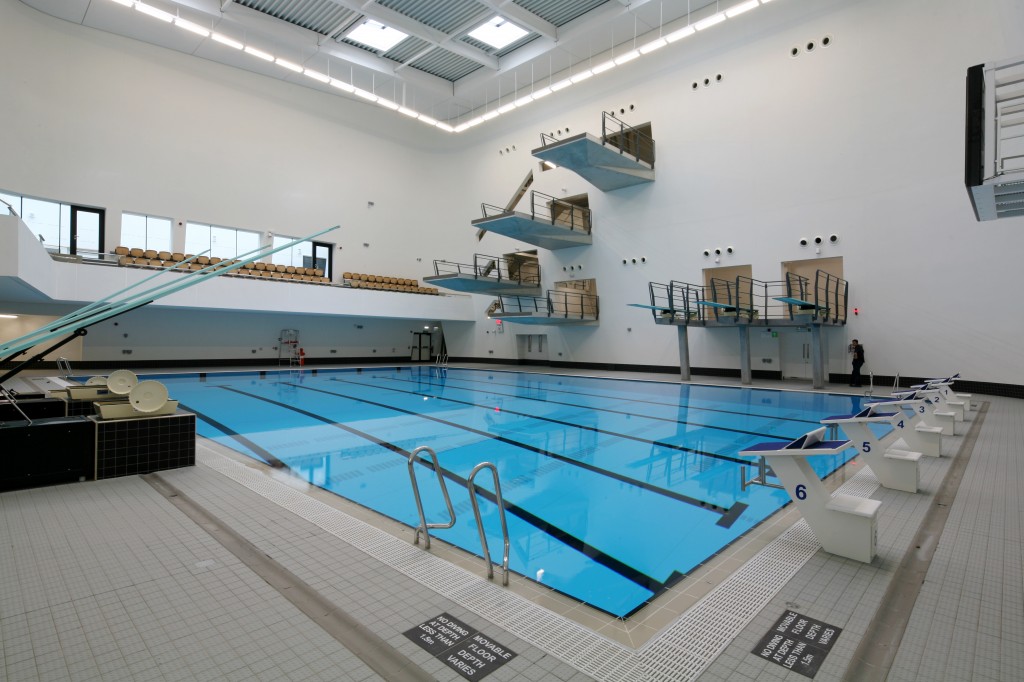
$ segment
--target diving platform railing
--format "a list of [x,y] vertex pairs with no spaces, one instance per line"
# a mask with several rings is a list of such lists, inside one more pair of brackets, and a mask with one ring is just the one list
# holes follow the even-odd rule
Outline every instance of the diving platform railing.
[[1024,89],[1020,88],[1024,80],[1024,56],[970,67],[967,72],[966,105],[965,182],[977,219],[981,221],[1024,215]]
[[518,211],[504,207],[483,203],[481,207],[483,217],[472,221],[473,226],[526,242],[547,249],[565,248],[590,244],[592,221],[590,209],[537,191],[530,191],[530,213]]
[[504,295],[499,296],[499,311],[491,316],[512,322],[561,324],[566,323],[595,322],[599,317],[599,296],[572,290],[556,289],[547,291],[546,296],[526,296]]
[[821,270],[817,270],[813,284],[807,277],[787,272],[786,281],[786,294],[775,298],[788,306],[791,319],[796,315],[809,314],[826,322],[845,324],[847,317],[848,281]]
[[440,260],[434,260],[435,275],[424,277],[423,281],[448,289],[472,293],[499,293],[503,291],[530,290],[523,293],[540,293],[540,273],[538,265],[524,266],[522,259],[478,254],[474,254],[472,264]]
[[341,227],[333,226],[310,236],[293,240],[276,247],[261,247],[237,256],[237,262],[225,267],[220,263],[206,266],[198,270],[178,271],[170,281],[133,293],[132,291],[176,269],[161,270],[96,302],[83,307],[27,334],[0,344],[0,354],[5,362],[10,362],[41,344],[59,339],[56,343],[17,365],[0,377],[0,384],[10,379],[49,353],[65,345],[78,336],[86,336],[88,327],[145,306],[167,296],[241,268],[249,261],[262,258],[323,235]]
[[541,133],[541,147],[531,151],[532,155],[551,167],[563,167],[576,173],[603,191],[608,191],[654,181],[655,146],[649,123],[636,126],[629,125],[609,112],[602,112],[601,134],[599,138],[586,133],[560,139]]

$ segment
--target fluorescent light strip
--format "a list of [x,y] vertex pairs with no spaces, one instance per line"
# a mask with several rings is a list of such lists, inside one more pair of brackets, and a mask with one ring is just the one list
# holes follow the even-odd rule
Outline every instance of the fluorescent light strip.
[[0,314],[0,318],[7,319],[17,319],[19,315],[9,314]]
[[307,68],[303,70],[304,75],[325,84],[329,83],[331,79],[329,76],[320,72],[313,70]]
[[209,37],[211,32],[207,29],[195,23],[185,20],[180,17],[176,17],[174,21],[175,25],[183,29],[203,37]]
[[759,0],[747,0],[726,10],[725,13],[727,17],[732,18],[755,8],[759,5]]
[[215,41],[231,48],[239,50],[243,49],[244,45],[240,42],[222,34],[215,32],[213,32],[210,37]]
[[[703,30],[751,10],[772,0],[745,0],[730,8],[642,45],[615,58],[544,87],[454,127],[417,111],[314,70],[304,68],[299,64],[280,58],[226,36],[137,0],[111,0],[123,6],[133,7],[142,13],[168,23],[172,22],[178,27],[203,37],[209,37],[217,42],[234,49],[238,49],[263,60],[276,63],[282,67],[361,98],[443,130],[454,133],[461,132],[546,96],[621,65]],[[386,29],[381,25],[368,21],[362,25],[371,24],[366,28]],[[384,49],[381,45],[375,49]]]
[[174,15],[165,11],[141,2],[135,2],[134,6],[136,10],[143,13],[165,22],[170,22],[175,18]]
[[275,59],[273,55],[263,51],[251,46],[246,45],[244,49],[244,52],[251,55],[266,61],[273,62]]
[[724,12],[720,12],[695,23],[694,28],[698,31],[704,30],[710,27],[718,24],[726,20],[726,16]]

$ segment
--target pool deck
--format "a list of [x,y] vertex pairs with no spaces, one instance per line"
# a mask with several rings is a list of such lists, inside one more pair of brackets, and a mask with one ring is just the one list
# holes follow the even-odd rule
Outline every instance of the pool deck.
[[[814,680],[1024,680],[1024,582],[1022,538],[1024,466],[1018,464],[1024,440],[1024,400],[975,395],[982,404],[943,446],[943,457],[921,459],[921,493],[914,495],[878,488],[868,468],[853,464],[830,478],[831,487],[881,500],[877,558],[868,565],[821,552],[794,508],[788,507],[627,621],[616,620],[521,579],[506,587],[484,578],[481,560],[436,541],[429,553],[411,544],[409,529],[270,472],[208,441],[200,440],[196,467],[149,475],[0,494],[0,679],[253,680],[466,679],[403,634],[445,612],[517,656],[485,677],[490,680],[807,680],[750,652],[787,609],[842,629]],[[901,562],[935,549],[917,597],[905,605],[886,591],[902,582]],[[675,375],[560,370],[556,373],[676,381]],[[946,513],[933,536],[917,534],[935,508]],[[943,481],[959,461],[950,479],[960,481],[951,504],[940,495]],[[760,382],[763,387],[808,390],[806,383]],[[710,379],[693,383],[738,385],[738,381]],[[472,367],[529,371],[527,367]]]

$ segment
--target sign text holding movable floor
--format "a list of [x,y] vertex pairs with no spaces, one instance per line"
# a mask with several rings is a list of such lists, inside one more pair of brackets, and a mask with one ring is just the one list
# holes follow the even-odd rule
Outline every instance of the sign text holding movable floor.
[[489,639],[476,630],[447,613],[444,613],[403,633],[407,637],[461,675],[466,679],[481,679],[506,663],[517,655],[506,647]]
[[791,611],[786,611],[778,620],[773,627],[760,641],[752,653],[786,668],[810,678],[814,677],[842,630],[838,628]]

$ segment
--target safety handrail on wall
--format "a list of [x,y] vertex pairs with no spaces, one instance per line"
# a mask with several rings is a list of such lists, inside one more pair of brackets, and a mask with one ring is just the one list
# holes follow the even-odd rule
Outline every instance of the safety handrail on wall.
[[653,169],[655,161],[655,144],[653,138],[637,127],[631,126],[608,112],[602,112],[602,143],[611,145],[618,149],[620,154],[631,156],[636,160],[647,162]]
[[[420,532],[424,534],[424,549],[430,549],[430,539],[429,528],[444,529],[453,527],[456,521],[456,515],[448,492],[437,456],[433,449],[427,446],[420,446],[411,452],[408,458],[408,469],[420,520],[420,524],[415,533],[414,544],[419,544]],[[438,480],[450,518],[450,522],[443,524],[427,524],[414,468],[415,461],[423,461],[420,452],[427,452],[432,460],[432,465]]]
[[468,488],[484,556],[489,580],[493,578],[493,566],[477,499],[475,476],[485,468],[491,471],[494,487],[495,502],[497,506],[501,526],[503,542],[503,554],[502,567],[503,573],[502,582],[503,586],[507,586],[509,581],[509,565],[510,542],[498,472],[496,466],[489,462],[483,462],[474,467],[468,479]]

